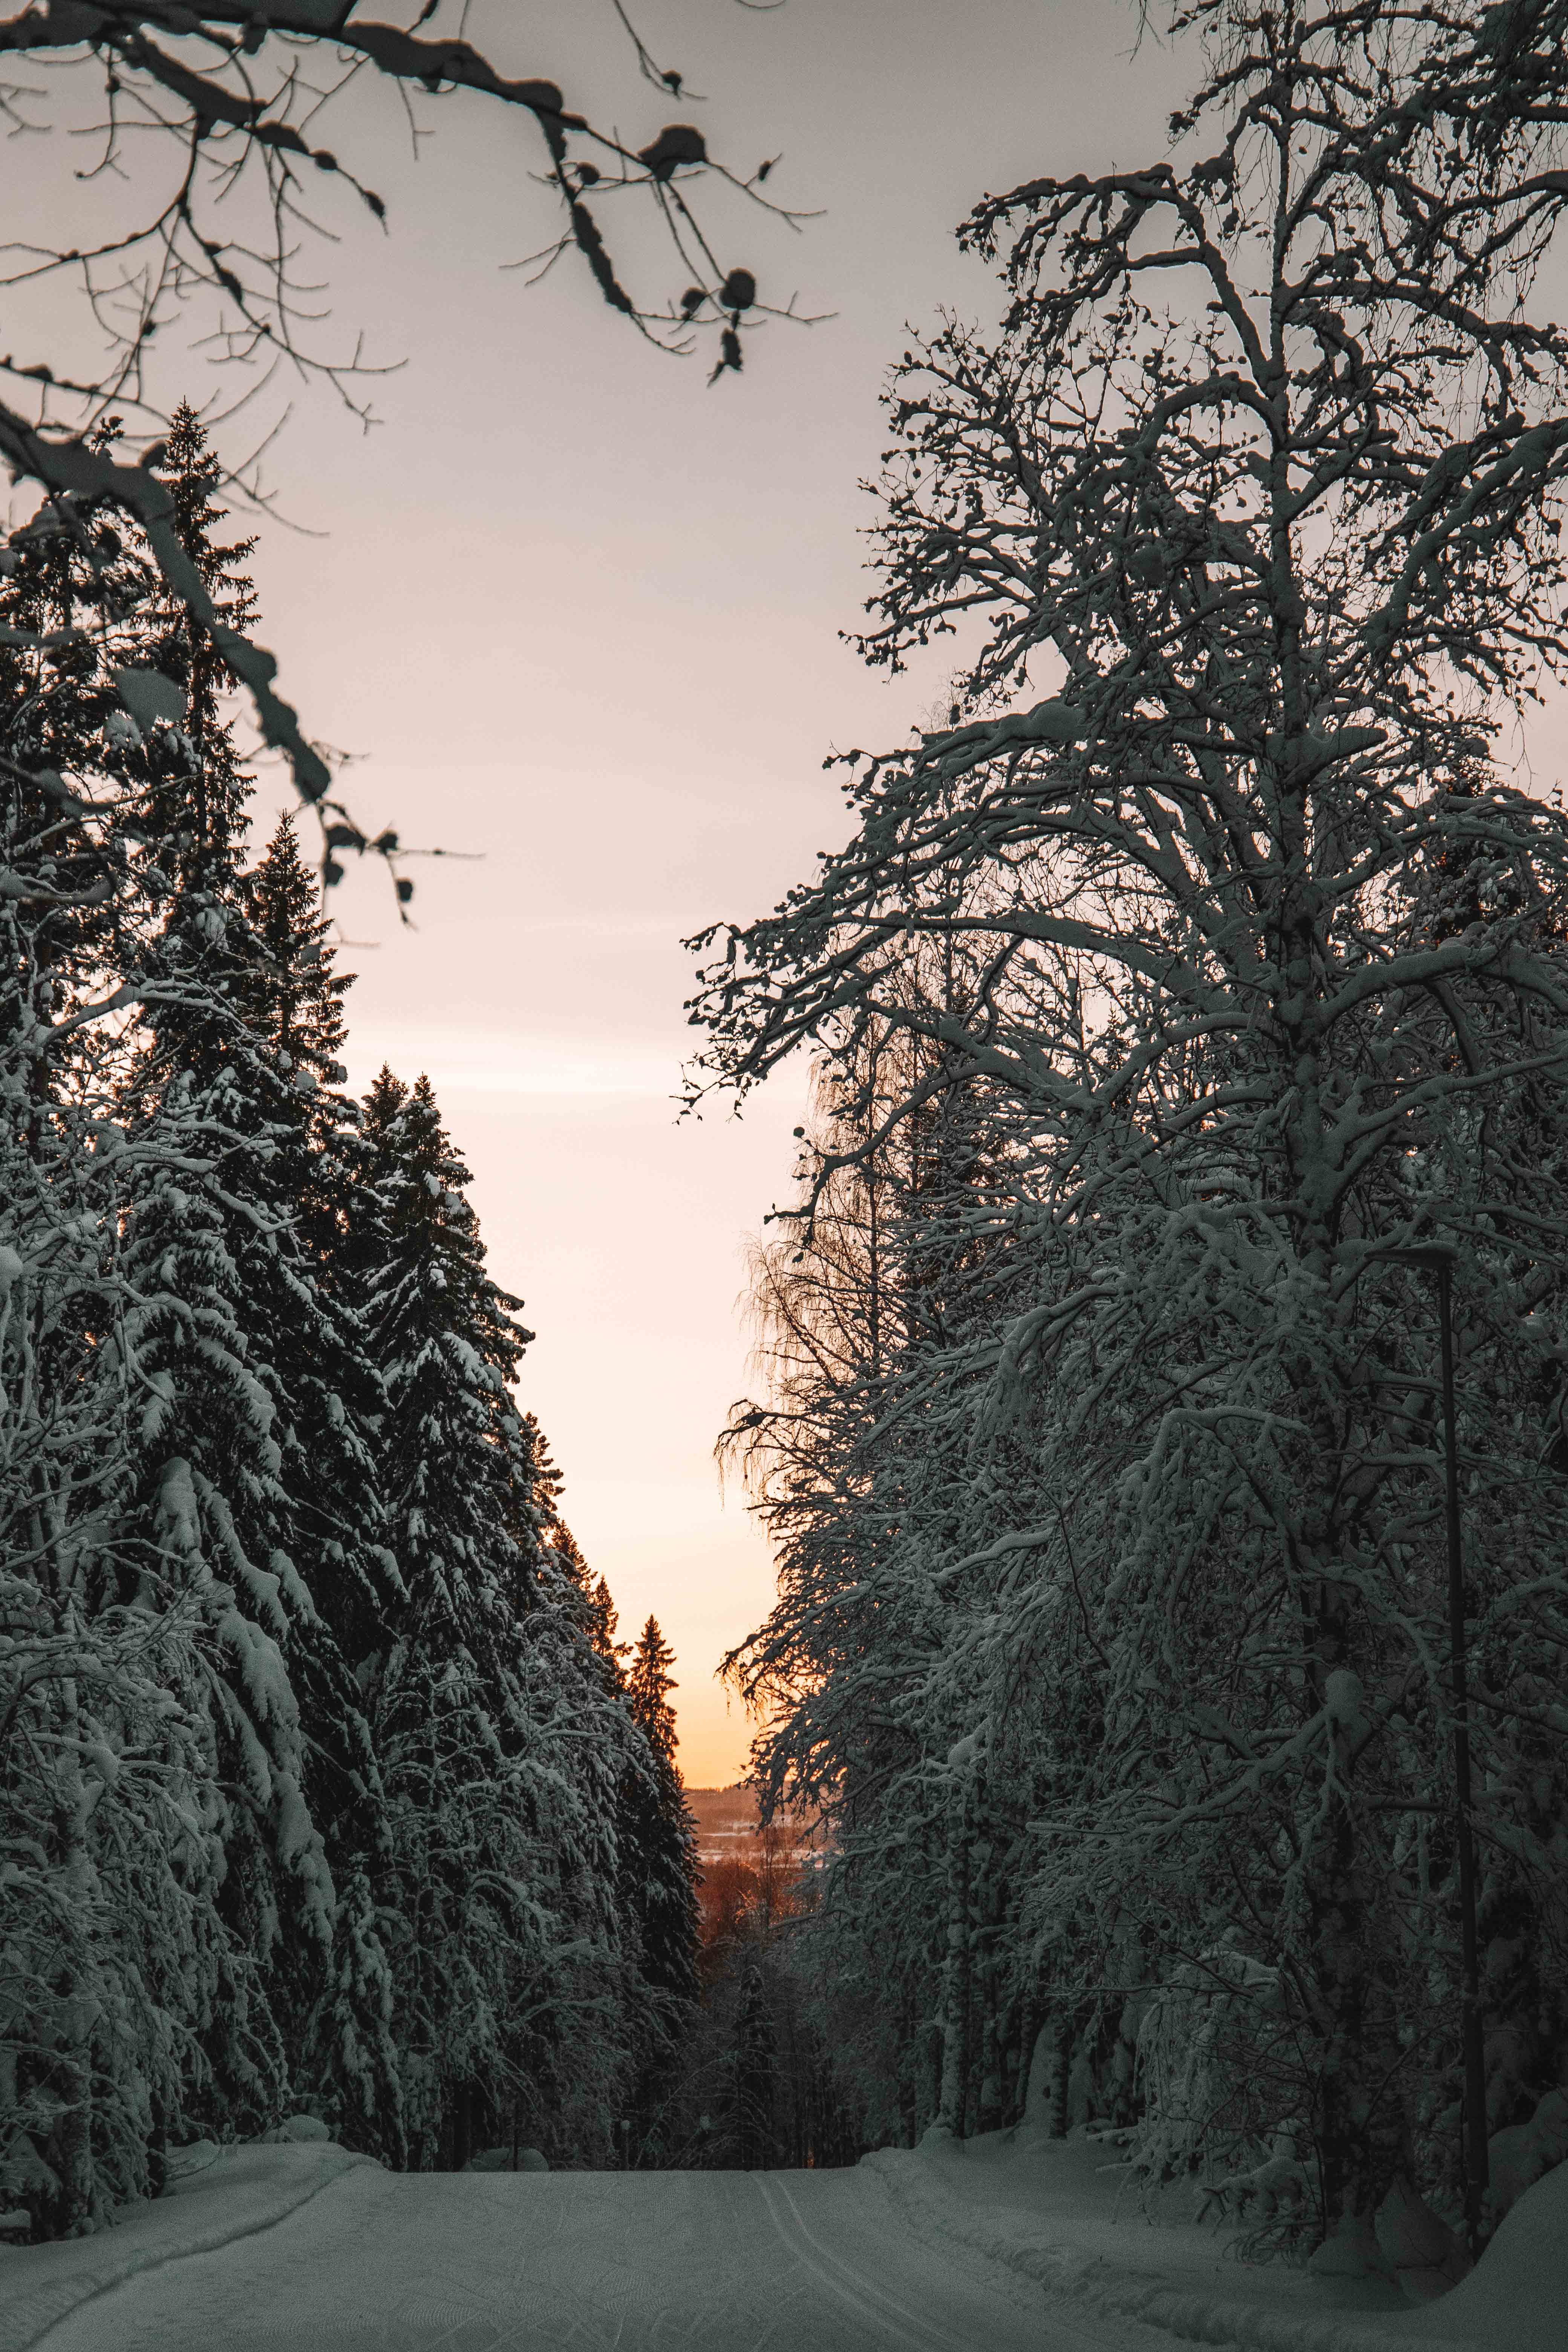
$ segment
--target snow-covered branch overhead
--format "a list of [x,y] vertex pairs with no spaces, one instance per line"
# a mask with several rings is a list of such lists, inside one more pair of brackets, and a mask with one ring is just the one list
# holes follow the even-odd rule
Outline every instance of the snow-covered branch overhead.
[[[1296,2201],[1259,2218],[1281,2242],[1358,2231],[1412,2166],[1436,2200],[1454,2188],[1461,1992],[1453,1856],[1458,1694],[1447,1549],[1438,1304],[1411,1247],[1450,1252],[1469,1653],[1487,1794],[1476,1798],[1491,2121],[1531,2113],[1568,2053],[1568,2013],[1543,1983],[1564,1943],[1562,1717],[1549,1696],[1568,1633],[1563,1419],[1568,1362],[1568,822],[1500,772],[1492,749],[1568,656],[1559,543],[1568,447],[1568,338],[1531,299],[1568,195],[1552,142],[1568,100],[1560,8],[1261,5],[1198,0],[1178,20],[1205,48],[1204,87],[1147,169],[1033,180],[981,205],[964,235],[1000,262],[1012,302],[995,336],[945,320],[893,372],[865,656],[896,673],[944,636],[956,656],[948,725],[847,764],[851,837],[768,917],[706,933],[691,1016],[707,1034],[692,1091],[747,1090],[802,1046],[816,1055],[820,1101],[779,1250],[760,1263],[767,1387],[731,1420],[780,1561],[779,1603],[730,1666],[764,1714],[758,1757],[769,1786],[826,1802],[840,1838],[827,1953],[856,1984],[907,1983],[907,2018],[939,2022],[941,2061],[882,2050],[906,2112],[961,2133],[1005,2119],[1007,2053],[1058,2040],[1058,2112],[1123,2121],[1156,2180],[1173,2147],[1246,2200],[1278,2147]],[[1197,2118],[1142,2105],[1133,2047],[1149,1992],[1181,2016],[1195,1986],[1227,2070]]]

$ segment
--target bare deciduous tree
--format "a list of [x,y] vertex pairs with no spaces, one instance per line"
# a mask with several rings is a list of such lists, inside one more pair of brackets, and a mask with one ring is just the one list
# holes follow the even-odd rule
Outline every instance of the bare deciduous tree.
[[[765,192],[773,157],[742,174],[710,153],[705,132],[689,122],[666,123],[640,147],[596,126],[553,81],[508,68],[466,37],[467,8],[446,32],[442,0],[427,0],[409,26],[370,19],[353,0],[269,0],[268,6],[142,5],[134,0],[45,0],[0,23],[0,51],[19,77],[29,66],[64,75],[64,94],[96,91],[101,101],[92,163],[76,176],[125,185],[128,215],[87,247],[14,242],[4,250],[0,286],[70,284],[102,337],[103,366],[72,374],[26,353],[0,357],[0,457],[16,477],[37,480],[66,518],[92,505],[123,510],[142,525],[169,590],[187,603],[252,697],[262,739],[287,757],[302,796],[320,803],[331,785],[326,766],[273,688],[274,663],[216,620],[173,534],[166,494],[153,474],[163,418],[147,364],[157,336],[193,303],[210,306],[209,351],[247,371],[285,366],[325,380],[362,415],[366,370],[359,343],[336,355],[322,343],[321,292],[306,273],[300,251],[331,232],[314,215],[328,190],[342,186],[380,224],[388,211],[355,162],[326,143],[336,115],[357,143],[365,134],[347,101],[368,84],[383,85],[417,138],[420,110],[460,92],[509,111],[539,143],[535,182],[554,198],[561,226],[532,261],[540,273],[568,256],[583,263],[600,296],[652,345],[678,354],[714,346],[712,381],[742,366],[742,336],[763,318],[798,314],[761,299],[753,269],[719,256],[719,234],[698,197],[723,184],[747,205],[793,226],[798,220]],[[663,226],[685,289],[665,300],[629,292],[599,226],[599,209],[612,199],[651,206]],[[0,85],[18,156],[39,157],[48,88],[19,78]],[[658,67],[619,0],[610,0],[645,79],[674,103],[687,94],[681,72]],[[143,435],[142,466],[118,464],[88,436],[111,409]],[[512,45],[510,10],[497,30],[502,47]]]
[[[1568,339],[1531,298],[1568,200],[1555,142],[1568,114],[1560,7],[1193,0],[1175,23],[1205,44],[1204,85],[1146,168],[1032,181],[980,206],[963,236],[1002,261],[1012,309],[995,339],[951,321],[907,352],[895,381],[868,659],[891,667],[950,632],[965,654],[951,723],[884,757],[851,753],[854,838],[770,918],[728,934],[692,1007],[710,1034],[700,1078],[744,1090],[805,1042],[831,1056],[866,1160],[930,1093],[871,1112],[869,1045],[902,1032],[946,1077],[1012,1106],[1017,1250],[1037,1289],[1001,1333],[979,1320],[925,1370],[922,1457],[973,1452],[910,1538],[885,1533],[881,1573],[942,1591],[944,1631],[910,1717],[939,1775],[953,1705],[973,1707],[980,1747],[1036,1783],[1026,1927],[1067,1998],[1080,1975],[1205,1969],[1239,2002],[1237,1948],[1276,1974],[1279,2004],[1253,2020],[1257,2082],[1276,2081],[1307,2221],[1365,2253],[1374,2210],[1403,2170],[1453,2187],[1460,1991],[1448,1738],[1458,1708],[1447,1603],[1435,1316],[1394,1249],[1436,1237],[1458,1251],[1462,1475],[1486,1788],[1473,1816],[1492,1873],[1480,1929],[1489,2001],[1513,2038],[1469,2132],[1521,2122],[1562,2063],[1568,2018],[1532,1978],[1564,1931],[1559,1836],[1536,1791],[1563,1786],[1552,1675],[1568,1633],[1564,1498],[1550,1436],[1567,1360],[1568,828],[1496,760],[1498,740],[1568,660],[1558,537],[1568,465]],[[1034,1457],[991,1495],[977,1474],[1009,1423]],[[950,948],[974,976],[964,1001],[910,979]],[[802,1614],[788,1630],[826,1665],[808,1704],[832,1719],[826,1636]],[[1089,1697],[1090,1743],[1052,1746]],[[1440,2003],[1440,2047],[1408,2030]]]

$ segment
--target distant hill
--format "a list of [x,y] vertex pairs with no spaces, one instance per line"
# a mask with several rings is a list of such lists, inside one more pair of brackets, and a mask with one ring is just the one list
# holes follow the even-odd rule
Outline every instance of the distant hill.
[[687,1788],[685,1793],[702,1835],[754,1833],[760,1823],[754,1793],[742,1783],[724,1788]]
[[[687,1788],[685,1795],[698,1823],[700,1855],[706,1862],[742,1853],[760,1833],[760,1820],[754,1791],[741,1783],[721,1789]],[[775,1824],[785,1831],[795,1831],[798,1843],[804,1845],[815,1816],[780,1809],[775,1814]]]

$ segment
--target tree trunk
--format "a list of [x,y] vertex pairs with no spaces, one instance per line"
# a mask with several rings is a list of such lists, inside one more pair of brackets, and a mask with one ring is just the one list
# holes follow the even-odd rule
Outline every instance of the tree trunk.
[[942,2065],[937,2121],[956,2137],[963,2137],[969,2096],[969,2031],[972,1983],[972,1956],[969,1914],[969,1856],[967,1805],[958,1806],[949,1840],[949,1909],[943,1970],[942,2021]]

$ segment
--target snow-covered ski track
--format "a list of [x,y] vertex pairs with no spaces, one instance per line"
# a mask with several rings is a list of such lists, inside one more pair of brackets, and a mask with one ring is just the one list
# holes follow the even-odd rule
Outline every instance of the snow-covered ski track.
[[901,2222],[882,2182],[872,2171],[515,2176],[391,2175],[367,2166],[354,2169],[273,2226],[216,2250],[163,2263],[95,2296],[37,2338],[37,2352],[538,2352],[548,2347],[633,2352],[679,2347],[685,2352],[1116,2352],[1146,2333],[1053,2313],[1035,2288],[919,2241]]

